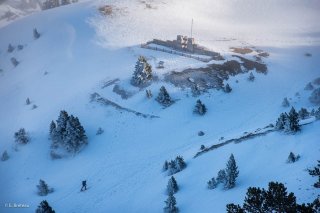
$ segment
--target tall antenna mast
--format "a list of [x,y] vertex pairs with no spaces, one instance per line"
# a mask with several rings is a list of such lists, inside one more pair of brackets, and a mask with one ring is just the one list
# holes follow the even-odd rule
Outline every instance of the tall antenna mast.
[[192,36],[193,32],[193,19],[192,17],[191,30],[191,39],[193,35]]

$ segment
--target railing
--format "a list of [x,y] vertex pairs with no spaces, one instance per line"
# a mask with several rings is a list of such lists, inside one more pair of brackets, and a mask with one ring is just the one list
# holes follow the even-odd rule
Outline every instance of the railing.
[[203,62],[208,62],[212,60],[212,58],[204,58],[197,56],[196,56],[189,54],[173,50],[170,50],[163,48],[149,46],[146,44],[141,44],[140,47],[142,48],[149,49],[157,51],[159,51],[168,53],[182,56],[195,59]]

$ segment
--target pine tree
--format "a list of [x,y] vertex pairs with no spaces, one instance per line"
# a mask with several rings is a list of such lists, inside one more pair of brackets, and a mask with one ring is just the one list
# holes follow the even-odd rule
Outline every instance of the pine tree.
[[36,39],[40,38],[40,34],[35,27],[33,30],[33,35],[34,39]]
[[224,170],[219,170],[218,174],[217,175],[217,179],[216,177],[217,184],[221,184],[219,183],[225,184],[226,180],[226,171]]
[[15,48],[10,44],[8,46],[7,52],[9,53],[13,52]]
[[287,113],[281,113],[280,116],[277,121],[275,127],[277,130],[281,130],[285,129],[286,123],[288,121],[288,117]]
[[152,93],[150,89],[147,89],[146,92],[146,96],[148,99],[152,98]]
[[169,194],[169,195],[166,201],[165,202],[164,213],[178,213],[179,211],[177,207],[176,206],[176,200],[173,194]]
[[318,181],[314,184],[314,187],[319,188],[320,188],[320,162],[318,159],[318,163],[317,167],[313,167],[315,168],[311,170],[308,170],[310,175],[313,176],[318,177]]
[[230,93],[232,90],[232,89],[228,83],[227,83],[224,89],[224,90],[226,93]]
[[96,135],[100,135],[104,133],[104,130],[100,127],[99,127],[96,133]]
[[299,114],[299,118],[303,120],[304,119],[308,118],[310,115],[310,113],[306,110],[308,109],[302,108],[301,108],[298,114]]
[[160,104],[166,107],[171,105],[174,102],[171,99],[171,98],[166,89],[163,85],[160,89],[160,91],[157,98],[156,99]]
[[55,212],[46,200],[43,200],[39,205],[37,209],[36,208],[36,213],[55,213]]
[[299,116],[298,114],[293,107],[292,107],[289,113],[289,117],[288,115],[289,121],[289,127],[292,132],[296,132],[300,130],[299,121]]
[[317,105],[320,104],[320,88],[318,88],[314,90],[311,94],[309,98],[309,101],[312,103]]
[[53,189],[48,187],[49,186],[45,183],[46,182],[40,179],[39,181],[39,185],[37,185],[38,191],[38,195],[43,196],[45,196],[50,193],[53,192]]
[[288,100],[286,96],[283,100],[282,105],[284,107],[289,107],[290,105],[289,101]]
[[2,155],[1,157],[1,161],[5,161],[9,159],[9,156],[6,150],[5,150]]
[[173,194],[174,194],[179,190],[178,185],[174,177],[172,175],[168,182],[167,187],[167,191],[168,195]]
[[287,163],[293,163],[299,160],[300,156],[298,154],[297,157],[294,153],[290,152],[287,160]]
[[236,178],[238,177],[239,173],[238,168],[236,164],[236,162],[232,153],[227,164],[226,169],[226,181],[224,186],[226,189],[230,189],[234,187],[236,182]]
[[207,185],[208,189],[215,189],[216,188],[218,184],[214,177],[212,179],[207,182]]
[[177,169],[177,172],[182,171],[185,167],[186,169],[186,164],[182,156],[177,156],[175,160],[175,164]]
[[310,81],[305,87],[304,89],[307,90],[313,90],[314,88],[314,87]]
[[238,205],[236,205],[232,203],[231,204],[227,204],[226,207],[226,209],[227,213],[244,213],[244,210]]
[[18,60],[14,57],[13,57],[9,60],[11,60],[11,62],[15,68],[19,63],[19,61],[16,61]]
[[287,189],[286,188],[282,183],[275,182],[271,182],[270,181],[268,190],[265,194],[265,201],[263,207],[264,212],[295,212],[296,204],[296,198],[293,193],[287,193]]
[[163,169],[163,171],[167,171],[169,166],[169,164],[167,160],[164,162]]
[[171,175],[176,173],[179,172],[177,168],[176,163],[174,160],[171,160],[168,164],[168,174]]
[[251,71],[248,78],[249,81],[254,81],[255,77]]
[[14,133],[15,142],[19,144],[27,144],[29,141],[30,140],[28,135],[24,128],[20,128],[17,132]]
[[31,102],[29,98],[27,98],[26,101],[26,105],[30,105]]
[[263,207],[262,209],[265,199],[265,191],[262,189],[254,187],[249,187],[247,191],[243,206],[243,209],[247,212],[263,213]]
[[150,64],[148,64],[147,60],[142,56],[141,55],[136,63],[135,68],[131,81],[131,84],[135,86],[145,86],[151,79],[152,81],[152,68]]
[[205,105],[199,100],[197,100],[194,110],[194,113],[196,113],[200,115],[204,115],[205,114],[207,110]]

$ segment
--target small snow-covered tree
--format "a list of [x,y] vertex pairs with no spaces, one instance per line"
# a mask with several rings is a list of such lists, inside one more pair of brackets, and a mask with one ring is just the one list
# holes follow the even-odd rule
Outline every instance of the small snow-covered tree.
[[288,124],[288,117],[287,113],[281,113],[276,123],[275,127],[277,130],[281,130],[285,129],[286,125],[287,122]]
[[177,207],[176,206],[176,200],[173,194],[169,194],[169,195],[166,201],[165,202],[164,213],[178,213],[179,211]]
[[232,153],[231,155],[228,162],[227,163],[225,171],[226,173],[226,180],[224,186],[226,189],[230,189],[234,187],[236,182],[236,178],[238,177],[239,173],[238,168],[235,161],[234,156]]
[[293,163],[299,160],[300,158],[300,157],[298,154],[297,157],[294,153],[290,152],[287,160],[287,163]]
[[153,94],[152,96],[152,93],[150,89],[147,89],[146,92],[146,96],[148,99],[152,98]]
[[165,87],[163,85],[160,89],[160,91],[156,99],[160,104],[166,107],[171,105],[173,102]]
[[320,104],[320,88],[318,88],[314,90],[311,94],[309,98],[309,101],[314,104],[318,104],[316,105]]
[[225,184],[226,180],[226,172],[223,168],[221,171],[220,169],[217,175],[217,179],[216,177],[217,184],[221,184],[219,183]]
[[287,97],[285,97],[282,102],[282,106],[285,107],[289,107],[290,105],[289,101],[288,101]]
[[175,160],[175,164],[178,171],[178,172],[184,170],[182,169],[186,168],[186,164],[182,156],[177,156]]
[[313,176],[318,177],[318,181],[314,184],[314,187],[319,188],[320,188],[320,162],[318,159],[318,165],[311,170],[308,170],[310,175]]
[[17,47],[18,50],[22,50],[23,49],[23,45],[19,44]]
[[194,110],[194,113],[196,113],[200,115],[204,115],[205,114],[207,110],[205,105],[199,100],[197,100]]
[[171,160],[168,164],[168,174],[171,175],[176,173],[179,172],[177,168],[176,163],[174,160]]
[[10,44],[8,46],[7,52],[9,53],[13,52],[15,48]]
[[37,185],[38,193],[38,195],[42,196],[46,196],[48,194],[53,192],[53,189],[48,187],[48,186],[45,181],[40,179],[39,181],[39,185]]
[[19,63],[19,61],[14,57],[13,57],[9,60],[11,60],[11,62],[15,68]]
[[216,188],[218,184],[215,178],[213,177],[214,178],[210,178],[212,179],[208,181],[207,184],[208,189],[215,189]]
[[295,111],[294,107],[292,107],[289,113],[288,117],[289,121],[289,125],[290,131],[295,132],[299,131],[300,130],[299,119],[299,114]]
[[227,83],[224,89],[224,90],[226,93],[230,93],[232,90],[232,89],[228,83]]
[[304,119],[308,118],[310,115],[310,114],[307,109],[303,108],[301,108],[298,114],[299,114],[299,118],[303,120]]
[[135,66],[135,70],[132,77],[131,82],[132,85],[137,86],[143,86],[147,85],[152,78],[152,68],[150,64],[149,65],[147,61],[144,56],[140,56]]
[[168,170],[169,164],[167,160],[164,162],[164,164],[162,170],[165,171],[167,171]]
[[30,140],[28,135],[24,128],[20,128],[17,132],[14,133],[14,138],[16,143],[21,144],[27,144]]
[[46,200],[43,200],[39,205],[37,209],[36,208],[36,213],[55,213],[55,212]]
[[307,90],[313,90],[314,88],[314,87],[310,81],[305,87],[304,89]]
[[30,99],[28,97],[26,100],[26,105],[30,105],[31,103]]
[[168,195],[170,194],[174,194],[179,190],[178,185],[174,177],[172,175],[168,182],[167,187],[167,191]]
[[200,148],[200,150],[204,150],[206,147],[203,145],[201,145]]
[[1,161],[5,161],[9,159],[9,156],[6,150],[2,153],[1,160]]
[[36,39],[40,38],[40,34],[35,27],[33,30],[33,35],[34,39]]
[[96,135],[100,135],[104,133],[104,130],[100,127],[99,127],[96,133]]
[[248,78],[249,81],[254,81],[255,79],[255,77],[251,71]]

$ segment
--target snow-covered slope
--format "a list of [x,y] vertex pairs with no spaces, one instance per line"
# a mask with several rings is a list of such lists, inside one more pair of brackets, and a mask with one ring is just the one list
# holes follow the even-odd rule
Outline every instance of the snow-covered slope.
[[[162,212],[167,197],[165,190],[169,177],[161,171],[163,162],[182,154],[188,165],[186,169],[175,175],[180,188],[176,195],[177,205],[181,212],[224,212],[227,202],[242,203],[248,186],[266,187],[269,181],[282,181],[297,197],[299,202],[312,202],[320,192],[311,186],[315,181],[306,170],[316,164],[319,154],[320,122],[316,121],[302,127],[302,131],[294,135],[276,132],[237,144],[230,144],[193,159],[201,144],[208,146],[218,143],[221,137],[228,139],[240,136],[247,131],[253,131],[274,122],[280,113],[290,109],[280,106],[284,97],[288,97],[291,104],[297,108],[304,107],[310,110],[317,107],[307,100],[311,92],[304,90],[305,85],[320,75],[319,21],[317,0],[304,3],[298,1],[270,1],[266,2],[244,1],[178,1],[99,1],[90,1],[36,13],[0,29],[0,154],[6,149],[10,156],[9,160],[0,163],[0,212],[34,212],[38,204],[45,198],[57,212]],[[237,75],[224,82],[230,84],[234,91],[229,94],[214,89],[198,97],[192,97],[189,89],[183,90],[163,81],[163,74],[173,70],[181,71],[187,68],[204,67],[206,63],[183,57],[139,48],[139,44],[155,38],[174,39],[177,34],[189,34],[191,18],[194,18],[194,35],[199,43],[220,52],[227,58],[231,58],[230,46],[254,45],[268,52],[270,56],[264,60],[268,66],[268,75],[254,73],[256,77],[254,83],[247,80],[248,74]],[[58,117],[60,110],[65,110],[79,118],[89,138],[89,145],[76,156],[57,160],[50,159],[49,123]],[[170,94],[177,102],[171,106],[163,109],[154,99],[147,99],[144,92],[129,84],[138,55],[145,55],[160,79],[149,87],[155,98],[161,85],[165,85]],[[224,166],[232,152],[235,156],[240,172],[235,188],[227,191],[221,189],[207,190],[206,183]],[[152,119],[141,117],[90,101],[90,95],[96,92],[124,107],[160,117]],[[13,134],[22,126],[32,135],[30,144],[14,147]],[[121,81],[119,85],[135,95],[128,99],[123,99],[112,91],[113,86],[103,87],[104,83],[117,78]],[[40,178],[44,180],[56,190],[45,197],[38,196],[36,186]],[[205,116],[198,116],[192,113],[195,102],[199,97],[209,110]],[[113,16],[100,16],[97,7],[104,4],[113,5]],[[289,164],[285,162],[290,151],[302,156],[297,163]],[[22,209],[5,208],[3,203],[15,203],[28,204],[29,208]],[[7,53],[8,43],[16,47],[21,44],[24,49]],[[83,179],[87,180],[89,190],[79,193]],[[34,41],[32,30],[36,27],[42,36]],[[166,69],[155,69],[157,61],[164,61]],[[21,63],[14,68],[10,60],[13,56]],[[95,135],[99,126],[105,130],[102,135]],[[200,138],[197,134],[201,129],[206,134]],[[31,100],[32,105],[24,105],[27,98]],[[306,57],[304,53],[310,53],[312,57]],[[37,105],[37,109],[32,109],[33,104]]]

